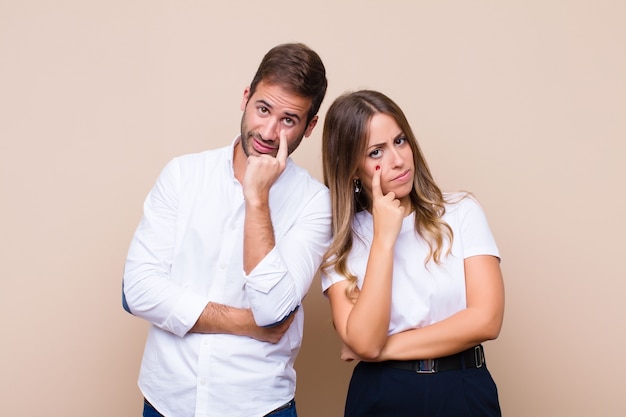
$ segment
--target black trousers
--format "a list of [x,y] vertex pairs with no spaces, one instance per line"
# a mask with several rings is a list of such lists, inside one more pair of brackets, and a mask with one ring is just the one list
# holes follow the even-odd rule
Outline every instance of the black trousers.
[[496,385],[486,367],[446,371],[434,373],[417,373],[413,371],[388,367],[380,363],[360,362],[355,368],[350,382],[345,409],[345,417],[465,417],[501,417]]

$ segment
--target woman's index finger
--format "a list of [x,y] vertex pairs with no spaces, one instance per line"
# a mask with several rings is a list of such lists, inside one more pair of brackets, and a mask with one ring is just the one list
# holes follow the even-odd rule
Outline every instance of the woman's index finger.
[[382,197],[383,195],[380,183],[380,181],[382,170],[379,165],[377,166],[372,178],[372,193],[374,198]]

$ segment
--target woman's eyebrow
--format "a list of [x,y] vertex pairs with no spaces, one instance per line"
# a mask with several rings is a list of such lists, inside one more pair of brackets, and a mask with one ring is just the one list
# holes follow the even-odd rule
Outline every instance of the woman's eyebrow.
[[[384,147],[387,143],[387,141],[384,141],[383,139],[383,141],[369,146],[365,149],[369,149],[375,147]],[[405,136],[404,132],[401,131],[394,137],[391,139],[394,140]]]

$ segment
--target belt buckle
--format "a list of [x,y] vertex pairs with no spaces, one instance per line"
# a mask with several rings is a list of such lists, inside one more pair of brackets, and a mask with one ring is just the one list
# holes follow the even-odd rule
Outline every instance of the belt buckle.
[[480,345],[474,347],[474,351],[475,361],[476,368],[480,368],[483,366],[484,362],[484,354]]
[[417,361],[417,369],[414,371],[417,373],[433,373],[437,372],[436,369],[436,360],[434,359],[427,359],[425,360],[421,360]]

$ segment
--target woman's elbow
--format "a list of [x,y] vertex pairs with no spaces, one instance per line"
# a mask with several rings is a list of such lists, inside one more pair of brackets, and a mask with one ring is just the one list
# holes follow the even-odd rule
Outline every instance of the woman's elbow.
[[372,340],[368,340],[358,341],[350,340],[352,341],[345,341],[346,346],[348,346],[356,356],[362,360],[367,361],[375,361],[379,358],[383,351],[384,346],[384,342],[377,342]]
[[495,340],[499,335],[502,327],[503,319],[502,315],[498,314],[492,317],[486,321],[483,327],[483,337],[487,340]]
[[483,337],[486,340],[496,340],[500,333],[500,327],[494,327],[496,326],[485,329],[485,330]]
[[382,352],[382,347],[380,348],[373,346],[365,346],[361,349],[357,348],[358,349],[353,349],[356,354],[360,358],[365,361],[376,361],[380,356]]

